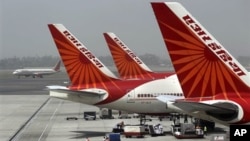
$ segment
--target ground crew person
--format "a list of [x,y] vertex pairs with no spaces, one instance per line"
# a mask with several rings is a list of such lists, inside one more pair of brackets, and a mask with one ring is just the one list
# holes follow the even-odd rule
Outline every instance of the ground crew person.
[[207,127],[205,125],[203,131],[204,129],[204,135],[207,135]]
[[124,122],[123,121],[119,123],[118,122],[117,127],[119,129],[123,129],[124,125]]

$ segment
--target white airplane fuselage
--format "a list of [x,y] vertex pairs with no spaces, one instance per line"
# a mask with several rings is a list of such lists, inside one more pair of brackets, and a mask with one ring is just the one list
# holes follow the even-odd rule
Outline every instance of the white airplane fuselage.
[[18,69],[14,71],[13,74],[13,75],[20,76],[24,76],[29,77],[27,76],[39,77],[44,75],[48,75],[53,74],[59,71],[55,71],[54,69]]
[[176,75],[173,75],[169,77],[164,79],[161,79],[150,81],[139,86],[133,89],[129,90],[129,92],[125,93],[124,96],[112,102],[105,104],[96,104],[104,100],[108,97],[108,93],[99,97],[91,97],[83,95],[71,94],[50,90],[50,96],[58,98],[72,101],[91,105],[95,105],[95,106],[103,108],[107,108],[126,111],[138,113],[153,114],[164,114],[174,112],[176,112],[172,109],[168,109],[170,108],[166,107],[166,103],[163,103],[155,98],[161,95],[164,95],[168,97],[173,100],[177,99],[181,99],[185,98],[182,95],[182,90],[180,86],[177,78]]

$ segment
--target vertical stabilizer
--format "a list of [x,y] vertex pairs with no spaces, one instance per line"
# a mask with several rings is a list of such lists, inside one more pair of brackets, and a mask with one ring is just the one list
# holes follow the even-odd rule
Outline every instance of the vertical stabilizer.
[[199,97],[214,96],[217,94],[222,94],[226,100],[229,94],[235,94],[240,97],[241,92],[250,92],[250,79],[248,73],[244,67],[215,39],[182,5],[176,2],[152,2],[151,4],[165,43],[183,90],[186,97]]
[[142,60],[133,53],[124,42],[117,37],[114,33],[110,32],[107,32],[103,34],[105,38],[107,44],[111,53],[116,66],[119,73],[122,78],[127,78],[125,79],[132,78],[138,78],[151,77],[153,78],[150,73],[152,73],[148,66],[145,65]]
[[54,71],[60,71],[60,67],[61,61],[60,59],[55,66],[53,68]]
[[65,66],[70,79],[73,86],[79,87],[84,87],[86,88],[91,87],[95,87],[97,83],[101,83],[114,80],[117,79],[113,73],[97,58],[68,30],[61,24],[49,24],[48,26],[51,33],[54,41],[57,47],[59,53]]

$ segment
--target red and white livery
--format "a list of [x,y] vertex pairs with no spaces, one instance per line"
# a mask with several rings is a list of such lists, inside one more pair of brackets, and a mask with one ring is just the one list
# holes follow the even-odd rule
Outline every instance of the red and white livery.
[[107,32],[103,34],[112,56],[120,77],[126,79],[154,79],[165,78],[174,74],[174,72],[155,72],[150,69],[131,49],[117,36],[113,33],[111,32]]
[[199,118],[216,121],[226,125],[235,124],[250,124],[250,77],[248,72],[213,36],[179,3],[175,2],[152,2],[151,4],[165,43],[167,49],[174,67],[186,99],[178,100],[173,104],[183,112]]
[[66,87],[64,86],[47,86],[50,90],[50,96],[63,99],[107,108],[144,114],[166,114],[174,111],[165,106],[165,104],[155,98],[161,95],[165,95],[170,102],[178,98],[183,98],[181,88],[175,75],[162,79],[155,80],[151,79],[130,80],[117,78],[100,60],[96,57],[71,33],[61,24],[49,24],[48,26],[65,67],[72,84]]

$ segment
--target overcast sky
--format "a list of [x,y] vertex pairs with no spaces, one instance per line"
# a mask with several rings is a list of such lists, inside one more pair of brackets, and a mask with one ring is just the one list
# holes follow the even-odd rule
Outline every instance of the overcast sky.
[[[129,48],[139,55],[149,53],[168,58],[167,51],[164,45],[159,28],[155,19],[150,3],[151,0],[39,0],[1,0],[0,5],[0,18],[1,24],[0,33],[0,59],[8,57],[39,56],[50,55],[59,56],[47,26],[48,23],[62,23],[67,28],[91,51],[97,56],[106,56],[110,54],[102,33],[105,32],[113,32],[125,42]],[[176,0],[182,4],[227,50],[236,57],[240,55],[249,56],[250,50],[250,0]]]

